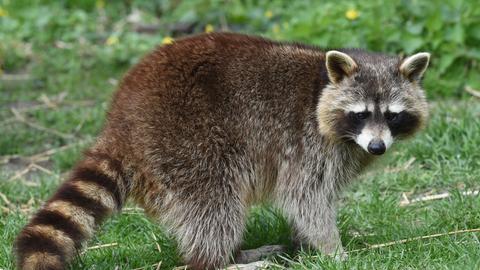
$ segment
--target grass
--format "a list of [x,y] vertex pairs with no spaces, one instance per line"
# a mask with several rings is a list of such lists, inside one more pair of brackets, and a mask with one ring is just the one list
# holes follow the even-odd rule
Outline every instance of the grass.
[[[225,19],[231,29],[253,33],[261,33],[274,38],[300,40],[319,45],[342,46],[357,46],[393,53],[422,49],[434,52],[434,62],[426,83],[432,106],[432,118],[427,129],[413,140],[396,146],[383,161],[373,167],[348,188],[342,196],[338,221],[344,246],[351,252],[347,260],[338,262],[315,253],[300,253],[274,259],[281,265],[296,269],[480,269],[479,233],[467,233],[417,240],[374,249],[369,248],[374,244],[460,230],[480,228],[480,202],[477,196],[462,196],[462,191],[479,189],[480,161],[480,101],[464,93],[463,86],[467,84],[477,88],[476,80],[480,77],[476,55],[478,37],[478,6],[472,1],[447,1],[440,8],[424,6],[416,1],[392,1],[385,5],[375,1],[333,3],[328,1],[322,6],[309,7],[307,2],[299,1],[287,7],[284,1],[267,2],[231,1],[227,9],[215,1],[184,1],[177,6],[156,2],[128,1],[112,4],[102,1],[0,1],[0,181],[0,230],[0,269],[13,269],[11,249],[13,239],[32,213],[49,196],[100,129],[109,100],[122,73],[143,54],[168,36],[176,37],[175,31],[169,29],[193,22],[193,32],[201,32],[210,24],[215,29],[221,29]],[[182,265],[174,240],[160,227],[146,218],[141,211],[129,205],[123,214],[108,220],[87,246],[115,245],[89,250],[72,264],[72,269],[113,269],[116,265],[121,269],[154,269],[159,261],[163,270]],[[252,248],[267,244],[289,243],[290,229],[279,213],[267,207],[258,207],[252,210],[244,240],[244,248]],[[449,191],[453,195],[449,198],[402,206],[398,205],[405,195],[410,199]],[[393,40],[383,40],[373,27],[389,16],[375,19],[377,13],[395,17],[385,34]],[[135,32],[135,28],[143,24],[162,25],[156,35]],[[357,10],[360,16],[352,21],[343,14],[348,10]],[[437,26],[434,17],[452,15]],[[28,166],[32,160],[44,170]],[[347,31],[345,35],[335,35],[335,30]],[[445,29],[446,39],[437,37]],[[132,14],[141,14],[139,23]],[[414,39],[425,34],[430,38]],[[399,27],[405,22],[409,27]],[[400,13],[397,19],[393,11]]]

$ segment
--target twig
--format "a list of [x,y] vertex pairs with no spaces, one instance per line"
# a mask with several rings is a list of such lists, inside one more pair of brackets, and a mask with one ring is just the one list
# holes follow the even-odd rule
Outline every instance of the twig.
[[91,141],[91,139],[85,139],[83,140],[78,141],[68,144],[67,144],[57,148],[53,148],[48,150],[31,156],[26,159],[30,160],[32,162],[37,162],[42,160],[42,158],[45,158],[50,156],[54,154],[65,150],[75,146],[78,145],[85,144]]
[[10,159],[15,158],[22,158],[32,163],[43,161],[50,156],[54,154],[62,151],[72,147],[78,145],[89,143],[93,139],[88,138],[64,145],[61,146],[56,148],[52,148],[47,150],[30,156],[24,157],[23,157],[19,155],[9,155],[1,156],[0,159],[0,164],[4,164],[9,162]]
[[[85,106],[90,106],[95,104],[95,102],[91,100],[69,101],[64,101],[63,99],[55,98],[53,101],[50,99],[55,107],[58,107],[66,105],[70,106],[72,108],[78,106],[82,107]],[[33,105],[28,107],[22,108],[15,108],[16,111],[21,113],[26,112],[34,111],[42,109],[47,109],[52,107],[49,106],[53,104],[48,105],[44,103],[39,103],[41,104]],[[10,118],[5,119],[0,122],[0,126],[3,125],[9,124],[9,123],[17,121],[17,119],[15,116]]]
[[[435,200],[444,199],[452,196],[452,194],[448,192],[437,194],[420,196],[420,197],[410,200],[408,198],[404,192],[402,195],[403,199],[400,203],[400,206],[404,206],[413,204],[415,203],[428,201]],[[475,196],[480,194],[480,190],[475,190],[471,191],[465,191],[460,193],[461,195],[466,196]]]
[[30,164],[32,165],[32,167],[37,169],[41,171],[50,175],[54,175],[54,173],[50,170],[49,170],[46,168],[34,163]]
[[56,153],[67,149],[72,147],[76,145],[87,143],[91,139],[85,139],[80,141],[69,144],[56,148],[51,149],[28,157],[24,157],[17,155],[6,156],[0,157],[0,164],[8,163],[11,158],[25,158],[23,159],[30,163],[22,170],[17,172],[11,177],[6,181],[12,181],[21,177],[30,172],[34,168],[39,170],[50,175],[55,175],[55,173],[48,169],[35,163],[41,161],[48,160],[50,156]]
[[[61,100],[57,101],[52,101],[47,95],[43,94],[42,94],[39,99],[49,108],[56,108],[59,102],[61,102]],[[65,96],[66,95],[62,95],[62,100]]]
[[113,243],[104,244],[92,246],[87,248],[87,250],[93,250],[107,247],[118,246],[118,243],[115,242]]
[[406,170],[417,160],[415,159],[417,158],[413,157],[411,158],[404,164],[403,169]]
[[402,202],[404,202],[404,204],[410,204],[411,202],[405,192],[403,192],[402,195]]
[[466,87],[464,88],[466,92],[467,92],[473,96],[477,98],[480,98],[480,91],[476,90],[471,87],[467,85],[468,86],[464,86]]
[[12,181],[21,177],[25,175],[30,172],[34,168],[39,170],[50,175],[55,175],[53,172],[39,165],[32,162],[26,167],[22,170],[17,172],[14,176],[10,177],[7,181]]
[[0,198],[4,201],[7,206],[7,207],[11,207],[12,205],[10,201],[8,199],[6,195],[1,192],[0,193]]
[[368,250],[381,248],[395,245],[402,244],[414,241],[421,240],[436,238],[444,236],[456,235],[458,234],[467,233],[480,232],[480,228],[477,228],[473,229],[469,229],[453,231],[445,233],[441,233],[422,236],[421,236],[410,238],[394,241],[378,244],[375,244],[365,248],[357,249],[349,251],[347,252],[349,253],[358,252]]
[[30,121],[29,121],[14,108],[11,108],[12,113],[14,114],[17,120],[18,121],[24,123],[29,126],[38,130],[44,131],[52,134],[56,135],[65,139],[72,139],[74,136],[70,134],[66,134],[57,130],[45,127],[34,122]]
[[30,74],[3,74],[0,76],[0,80],[9,81],[22,81],[29,80],[32,78]]
[[32,164],[29,164],[27,167],[20,171],[19,171],[13,176],[8,179],[7,182],[10,181],[12,181],[21,177],[29,172],[33,168]]
[[115,243],[111,243],[105,244],[97,245],[89,247],[88,247],[80,254],[82,255],[86,253],[87,251],[94,250],[98,249],[111,247],[118,246],[118,243],[114,242]]

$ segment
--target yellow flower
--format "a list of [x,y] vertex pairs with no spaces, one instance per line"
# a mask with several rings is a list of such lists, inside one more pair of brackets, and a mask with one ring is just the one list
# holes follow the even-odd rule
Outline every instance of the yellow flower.
[[96,8],[99,9],[103,9],[105,5],[105,1],[103,0],[97,0],[96,3]]
[[209,24],[208,23],[205,27],[204,32],[206,33],[210,33],[214,31],[214,29],[213,25]]
[[265,10],[264,16],[269,19],[273,17],[273,12],[271,10],[267,10],[266,12]]
[[347,10],[345,14],[345,17],[350,20],[355,20],[359,17],[359,13],[357,9],[352,8],[348,10]]
[[109,36],[105,42],[105,43],[107,46],[111,46],[116,44],[120,41],[119,40],[117,36]]
[[168,36],[164,37],[162,40],[162,44],[165,45],[171,44],[175,41],[174,40],[172,37]]
[[0,17],[4,17],[8,16],[8,11],[4,9],[1,7],[0,8]]

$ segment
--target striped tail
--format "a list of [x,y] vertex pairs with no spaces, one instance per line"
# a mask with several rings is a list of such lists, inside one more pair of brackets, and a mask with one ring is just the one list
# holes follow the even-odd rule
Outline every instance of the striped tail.
[[117,160],[111,158],[106,154],[95,152],[87,152],[84,160],[78,163],[70,177],[34,216],[28,224],[20,233],[16,240],[15,247],[17,258],[17,268],[25,270],[51,270],[64,269],[82,247],[86,240],[93,236],[95,228],[108,216],[120,210],[128,194],[128,185],[122,171],[121,163]]

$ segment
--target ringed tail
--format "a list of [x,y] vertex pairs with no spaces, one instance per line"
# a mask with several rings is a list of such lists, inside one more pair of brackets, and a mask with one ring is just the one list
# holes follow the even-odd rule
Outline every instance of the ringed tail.
[[16,240],[14,250],[17,260],[17,268],[24,270],[56,270],[65,269],[87,240],[93,236],[95,230],[105,218],[119,211],[128,194],[128,184],[125,178],[120,161],[112,158],[107,154],[94,151],[85,152],[85,158],[77,164],[70,176],[32,218],[20,233]]

